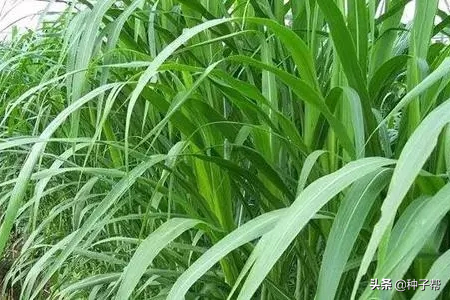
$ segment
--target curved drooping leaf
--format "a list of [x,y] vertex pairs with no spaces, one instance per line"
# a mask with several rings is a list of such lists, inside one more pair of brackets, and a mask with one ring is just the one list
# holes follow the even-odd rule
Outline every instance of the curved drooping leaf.
[[[14,222],[21,203],[25,194],[27,184],[35,166],[43,150],[45,149],[46,143],[38,143],[33,146],[27,159],[22,167],[17,181],[11,194],[7,209],[1,226],[0,227],[0,255],[3,254],[4,249]],[[72,113],[97,96],[105,91],[117,86],[119,86],[123,83],[112,83],[100,87],[92,91],[73,103],[61,112],[47,127],[40,136],[40,140],[48,140],[58,128]]]
[[[375,273],[374,278],[390,278],[394,282],[401,279],[408,269],[417,255],[425,245],[427,239],[438,226],[441,221],[450,210],[450,184],[446,184],[435,196],[430,199],[418,199],[410,205],[411,209],[408,208],[401,217],[392,232],[387,251],[387,257],[382,264],[379,264]],[[362,297],[364,299],[370,299],[375,296],[380,291],[367,288]],[[394,291],[382,291],[383,297],[391,298]],[[435,279],[433,276],[429,279]]]
[[252,297],[261,283],[279,258],[288,247],[291,242],[319,209],[349,185],[360,178],[385,166],[396,163],[392,160],[381,158],[366,158],[348,164],[336,172],[321,178],[311,184],[300,194],[284,216],[274,227],[274,229],[262,237],[255,249],[256,256],[254,264],[239,294],[238,299],[248,299]]
[[126,163],[128,160],[129,132],[132,114],[138,98],[145,87],[157,73],[160,66],[181,46],[199,33],[210,28],[230,21],[230,19],[219,19],[217,20],[211,20],[184,31],[184,33],[180,36],[157,55],[140,77],[138,82],[130,97],[130,100],[128,106],[126,118],[125,135],[125,155]]
[[[397,210],[406,194],[410,188],[422,167],[437,144],[439,135],[446,124],[450,122],[450,101],[447,101],[436,109],[423,121],[410,138],[402,151],[398,161],[391,180],[387,196],[383,203],[381,210],[382,214],[378,222],[375,226],[357,276],[353,289],[352,298],[355,297],[362,276],[366,273],[370,263],[385,234],[391,226],[396,216]],[[384,260],[386,254],[384,250],[380,249],[380,257]]]
[[316,295],[317,300],[324,299],[335,298],[335,293],[338,287],[340,279],[350,256],[353,246],[369,212],[379,194],[387,185],[392,174],[391,170],[384,169],[367,175],[359,181],[355,182],[344,199],[335,218],[327,243],[323,257]]
[[285,212],[285,209],[282,209],[262,215],[248,222],[235,230],[213,246],[196,261],[180,276],[172,287],[168,296],[167,299],[172,300],[183,299],[185,295],[191,286],[213,266],[229,253],[239,247],[259,237],[268,231],[272,229],[273,226]]
[[142,276],[151,264],[153,260],[158,254],[162,250],[171,242],[180,235],[186,231],[201,223],[199,220],[174,218],[167,221],[145,239],[139,246],[122,274],[120,281],[120,285],[116,295],[116,299],[120,300],[129,298],[138,284]]
[[432,280],[439,280],[441,288],[437,289],[433,289],[429,288],[424,291],[421,289],[416,291],[412,300],[430,300],[438,298],[438,297],[443,290],[442,287],[446,286],[450,279],[450,250],[448,250],[436,260],[432,266],[426,277]]
[[67,242],[66,246],[56,258],[48,269],[30,298],[33,299],[37,296],[39,292],[53,275],[57,271],[78,245],[93,228],[96,223],[108,210],[135,182],[145,171],[154,165],[165,160],[167,156],[163,155],[155,155],[148,160],[142,163],[129,172],[128,175],[118,182],[98,205],[79,229],[75,232]]

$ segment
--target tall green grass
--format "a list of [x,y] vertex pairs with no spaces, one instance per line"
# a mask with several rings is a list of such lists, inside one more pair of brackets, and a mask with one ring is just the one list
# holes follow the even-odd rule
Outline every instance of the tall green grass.
[[[0,244],[2,296],[22,299],[449,299],[450,293],[446,285],[450,277],[449,234],[450,114],[450,47],[431,39],[438,34],[447,35],[450,17],[438,9],[438,1],[417,1],[415,18],[411,24],[400,23],[407,1],[393,0],[312,1],[250,0],[102,0],[73,2],[57,21],[45,23],[40,31],[21,34],[0,45]],[[440,279],[440,290],[371,290],[371,279],[392,279]]]

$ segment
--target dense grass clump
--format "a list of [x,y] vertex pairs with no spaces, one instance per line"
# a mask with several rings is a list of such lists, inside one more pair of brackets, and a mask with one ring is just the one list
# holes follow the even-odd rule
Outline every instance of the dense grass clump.
[[[443,42],[431,42],[436,35],[447,36],[450,17],[438,9],[438,0],[416,1],[416,15],[411,25],[400,22],[407,1],[351,0],[160,0],[104,0],[72,2],[56,21],[45,23],[39,31],[18,35],[0,45],[0,278],[3,296],[13,299],[437,299],[449,299],[450,259],[449,219],[450,201],[450,101],[450,47]],[[397,280],[440,280],[440,289],[429,287],[396,292],[394,287]],[[390,289],[372,289],[369,284],[389,278],[394,286]]]

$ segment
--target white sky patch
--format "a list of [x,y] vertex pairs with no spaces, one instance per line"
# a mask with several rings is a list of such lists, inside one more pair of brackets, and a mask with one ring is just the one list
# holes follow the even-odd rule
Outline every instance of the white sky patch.
[[[49,12],[60,12],[67,6],[63,3],[57,3],[51,0],[0,0],[0,39],[11,34],[12,26],[16,25],[20,30],[29,29],[35,29],[38,25],[39,19],[39,13],[45,10],[50,3]],[[415,0],[413,0],[406,6],[402,20],[405,24],[414,19]],[[439,8],[447,12],[450,12],[450,0],[439,0]],[[421,2],[426,0],[417,0]]]
[[[411,1],[411,2],[407,4],[405,8],[404,13],[402,20],[405,24],[413,20],[415,11],[415,2],[417,1]],[[440,9],[448,13],[450,12],[450,1],[448,0],[439,0],[439,6],[438,4],[439,9]],[[436,18],[435,23],[438,23],[440,20],[440,18]],[[424,0],[418,0],[421,1],[426,1]]]
[[49,13],[54,12],[59,12],[65,9],[66,5],[63,3],[57,3],[50,0],[45,1],[33,0],[0,0],[0,39],[4,38],[11,33],[13,26],[17,26],[18,30],[32,29],[36,29],[40,19],[40,14],[47,10]]

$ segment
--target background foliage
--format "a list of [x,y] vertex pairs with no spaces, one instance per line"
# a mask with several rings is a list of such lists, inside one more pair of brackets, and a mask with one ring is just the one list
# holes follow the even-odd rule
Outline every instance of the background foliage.
[[[0,244],[2,295],[24,299],[128,299],[428,299],[449,299],[449,290],[445,286],[450,278],[449,226],[450,194],[450,130],[449,46],[431,39],[438,34],[447,35],[450,17],[437,8],[437,0],[417,1],[414,21],[406,26],[400,22],[407,0],[303,0],[299,1],[263,0],[104,0],[72,3],[56,22],[45,23],[40,31],[18,35],[0,46]],[[369,284],[372,279],[441,279],[441,290],[396,293],[392,290],[371,290]]]

